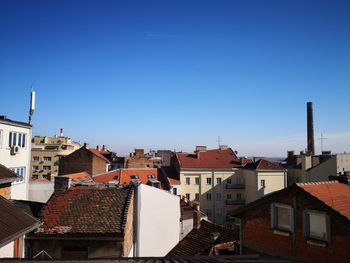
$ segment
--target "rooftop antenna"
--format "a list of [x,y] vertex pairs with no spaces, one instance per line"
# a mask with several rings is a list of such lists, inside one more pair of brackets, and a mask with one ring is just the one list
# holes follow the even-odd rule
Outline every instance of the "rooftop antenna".
[[218,147],[219,149],[222,141],[219,135],[217,141],[218,143]]
[[32,115],[33,115],[35,108],[35,92],[32,87],[32,86],[34,82],[33,82],[31,86],[30,100],[30,104],[29,115],[28,123],[31,124]]
[[321,133],[321,137],[319,139],[321,142],[321,154],[323,151],[323,144],[324,140],[329,139],[324,137],[323,138],[323,133]]

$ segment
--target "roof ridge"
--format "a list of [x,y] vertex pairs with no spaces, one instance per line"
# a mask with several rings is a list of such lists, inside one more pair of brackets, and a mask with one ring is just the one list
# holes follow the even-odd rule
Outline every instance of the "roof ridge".
[[298,187],[299,186],[303,186],[316,185],[331,184],[337,184],[340,182],[336,181],[322,181],[318,182],[310,182],[300,183],[296,183]]

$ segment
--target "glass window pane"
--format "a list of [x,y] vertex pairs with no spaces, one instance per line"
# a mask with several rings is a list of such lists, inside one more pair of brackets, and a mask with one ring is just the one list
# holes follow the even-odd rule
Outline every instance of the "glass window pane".
[[23,134],[22,141],[22,147],[25,147],[25,144],[26,134]]
[[21,146],[22,140],[22,135],[20,132],[18,135],[18,146]]
[[16,144],[17,142],[17,134],[15,131],[13,134],[13,141],[12,145],[14,146],[18,145]]
[[10,132],[9,135],[9,146],[12,146],[12,132]]
[[326,219],[326,215],[324,214],[313,213],[309,213],[309,223],[310,237],[318,238],[321,239],[325,240],[327,237]]
[[289,229],[291,226],[291,210],[288,208],[280,207],[276,207],[277,213],[277,227],[285,228]]

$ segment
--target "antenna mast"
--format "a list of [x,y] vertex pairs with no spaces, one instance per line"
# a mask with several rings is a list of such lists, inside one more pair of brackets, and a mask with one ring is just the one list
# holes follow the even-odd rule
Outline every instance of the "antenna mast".
[[32,115],[33,115],[35,108],[35,92],[32,87],[31,85],[30,102],[30,106],[28,119],[28,123],[31,124]]
[[219,149],[222,141],[219,135],[217,141],[218,143],[218,147]]
[[321,142],[321,154],[323,151],[323,141],[327,139],[329,139],[324,137],[323,138],[323,133],[321,133],[321,137],[319,139]]

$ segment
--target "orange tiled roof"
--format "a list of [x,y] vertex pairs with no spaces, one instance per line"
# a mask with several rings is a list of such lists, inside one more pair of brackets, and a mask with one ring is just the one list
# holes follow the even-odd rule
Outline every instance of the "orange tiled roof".
[[269,161],[264,159],[261,159],[256,162],[253,162],[246,164],[244,168],[248,169],[261,170],[284,170],[284,169],[280,164],[272,162]]
[[138,180],[145,184],[149,181],[149,180],[148,176],[153,174],[158,181],[158,170],[155,168],[146,168],[142,169],[123,169],[117,170],[110,172],[94,176],[93,179],[95,182],[102,183],[107,183],[116,179],[117,176],[120,185],[125,184],[130,184],[133,180],[129,177],[133,175],[134,175],[138,176]]
[[300,187],[305,191],[314,196],[338,212],[346,217],[350,220],[350,186],[336,181],[329,181],[327,182],[301,183],[296,184]]
[[199,156],[195,153],[191,154],[187,153],[177,153],[176,155],[179,162],[181,168],[215,168],[220,169],[237,168],[241,167],[240,161],[235,154],[231,148],[227,148],[229,149],[221,150],[217,149],[204,151],[199,152]]
[[88,150],[95,155],[100,158],[109,163],[111,162],[105,157],[97,150],[93,148],[89,148]]
[[84,171],[82,172],[67,174],[66,174],[62,176],[68,177],[74,182],[92,182],[92,180],[90,174]]
[[168,177],[169,183],[172,185],[180,185],[181,183],[179,179],[176,179]]

